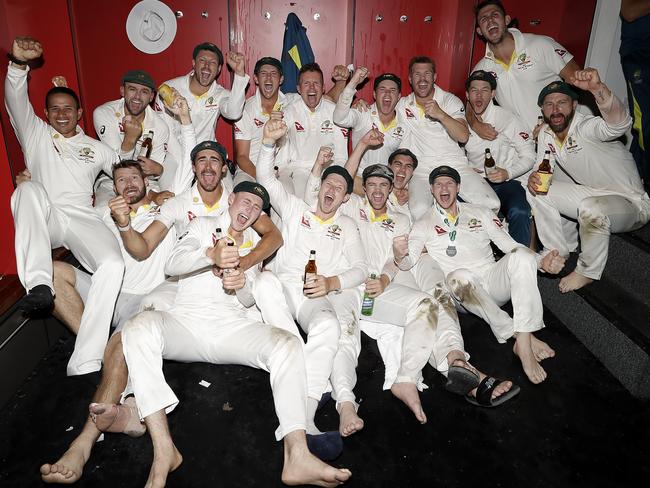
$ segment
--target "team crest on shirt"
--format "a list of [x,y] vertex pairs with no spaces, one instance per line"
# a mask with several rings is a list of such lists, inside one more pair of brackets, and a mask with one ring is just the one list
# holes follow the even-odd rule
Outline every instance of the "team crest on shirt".
[[523,52],[525,53],[520,54],[517,59],[517,67],[522,70],[526,70],[533,66],[533,64],[530,58],[527,53]]
[[562,49],[554,49],[555,53],[559,55],[557,56],[564,57],[567,52],[566,50]]
[[332,122],[328,119],[329,120],[325,120],[321,125],[320,132],[323,133],[330,133],[333,131],[333,127]]
[[297,121],[294,122],[294,123],[296,131],[299,132],[304,132],[304,127]]
[[187,213],[188,221],[190,222],[196,218],[196,216],[193,212],[189,211]]
[[401,139],[404,135],[404,130],[401,126],[397,126],[392,133],[393,137]]
[[217,104],[213,96],[211,96],[206,100],[205,107],[207,109],[214,109],[218,107],[218,102]]
[[341,235],[342,231],[341,227],[337,224],[333,224],[328,227],[326,236],[331,239],[334,240],[340,240]]
[[576,153],[583,149],[582,148],[582,147],[578,145],[578,142],[571,136],[569,136],[567,140],[566,150],[570,153]]
[[89,147],[84,147],[80,149],[78,153],[78,157],[87,163],[94,161],[95,152]]
[[413,119],[411,118],[415,118],[415,116],[411,110],[407,107],[405,107],[405,112],[406,118]]
[[482,229],[482,224],[481,220],[475,218],[471,218],[468,223],[468,225],[470,232],[476,232]]
[[264,122],[256,118],[254,118],[253,121],[257,128],[258,127],[262,127],[264,124]]
[[530,137],[530,136],[527,132],[521,131],[523,132],[519,132],[519,136],[525,141],[527,141]]
[[446,230],[440,226],[439,225],[435,225],[434,229],[435,229],[437,235],[444,235],[446,232]]
[[300,225],[306,228],[311,229],[310,220],[303,215],[301,218],[301,220]]
[[395,223],[393,219],[389,218],[387,218],[381,222],[381,226],[384,231],[388,232],[392,232],[394,231]]
[[359,209],[359,216],[362,221],[367,222],[369,221],[368,217],[364,209]]

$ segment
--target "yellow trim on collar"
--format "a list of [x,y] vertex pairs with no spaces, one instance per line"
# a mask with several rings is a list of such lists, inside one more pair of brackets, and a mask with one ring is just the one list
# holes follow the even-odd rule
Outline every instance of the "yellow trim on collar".
[[386,133],[387,132],[391,129],[397,126],[397,117],[395,117],[386,127],[379,119],[380,128],[379,128],[382,133]]
[[203,204],[207,212],[210,213],[219,208],[220,204],[220,201],[217,201],[214,205],[210,206],[206,205],[205,203]]
[[505,63],[494,56],[494,61],[500,65],[503,66],[506,71],[508,71],[510,67],[517,57],[517,53],[514,49],[510,59],[508,63]]
[[319,224],[324,225],[332,223],[334,219],[334,217],[328,218],[330,219],[324,220],[320,219],[317,215],[313,214],[312,215],[312,216]]
[[[141,206],[138,208],[142,208],[144,213],[145,212],[149,210],[150,208],[151,210],[151,205],[149,204],[145,204]],[[134,218],[137,214],[137,212],[132,210],[130,212],[130,216]]]

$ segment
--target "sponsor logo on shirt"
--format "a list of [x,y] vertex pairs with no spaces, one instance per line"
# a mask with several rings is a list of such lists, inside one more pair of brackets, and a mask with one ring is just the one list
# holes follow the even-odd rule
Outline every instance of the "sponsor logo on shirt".
[[468,225],[470,232],[476,232],[482,229],[482,223],[479,219],[473,218],[469,220]]
[[340,128],[340,130],[344,138],[347,138],[349,134],[349,130],[345,128]]
[[567,52],[566,50],[562,49],[554,49],[555,53],[559,55],[560,57],[564,57]]
[[436,224],[434,228],[438,236],[439,235],[444,235],[446,232],[446,230],[440,226]]
[[99,132],[101,136],[102,135],[105,133],[106,127],[105,125],[102,125]]
[[548,143],[549,150],[555,155],[557,154],[556,151],[555,147],[552,143]]
[[196,216],[193,212],[189,211],[187,213],[188,221],[191,222],[194,218],[195,220]]
[[333,224],[328,227],[326,236],[331,239],[334,240],[340,240],[341,235],[342,231],[341,227],[337,224]]
[[80,159],[87,163],[95,161],[94,160],[94,156],[95,154],[93,150],[89,147],[84,147],[79,150],[78,155],[79,159]]
[[330,133],[333,131],[333,127],[331,121],[329,120],[325,120],[321,125],[320,133]]
[[238,124],[233,124],[234,128],[234,133],[242,133],[241,129],[236,125]]
[[503,224],[501,222],[498,218],[494,218],[493,221],[498,228],[503,228]]
[[300,225],[306,228],[311,229],[310,220],[303,215],[301,218],[301,220]]
[[361,220],[367,222],[369,221],[368,217],[364,209],[359,209],[359,215]]
[[295,121],[295,128],[297,132],[304,132],[304,127],[297,121]]
[[520,132],[519,135],[524,141],[527,141],[530,137],[530,135],[526,132]]
[[185,237],[189,234],[189,231],[185,231],[183,234],[178,237],[178,241],[182,240]]
[[258,127],[262,127],[264,124],[264,122],[256,118],[253,119],[255,125]]
[[415,118],[415,116],[411,110],[407,107],[405,107],[405,114],[407,118]]

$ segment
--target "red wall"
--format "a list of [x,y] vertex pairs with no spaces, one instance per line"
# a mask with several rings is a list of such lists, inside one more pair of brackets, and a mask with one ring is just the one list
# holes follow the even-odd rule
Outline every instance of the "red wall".
[[[545,0],[541,2],[525,2],[514,0],[502,0],[508,15],[519,20],[519,29],[523,32],[550,36],[564,46],[569,52],[573,54],[577,63],[583,67],[586,56],[594,13],[596,5],[596,0]],[[474,43],[473,66],[485,55],[485,43],[477,36]]]
[[[354,53],[355,65],[363,65],[369,68],[371,78],[385,71],[393,72],[402,78],[403,87],[402,94],[407,94],[411,91],[408,85],[408,65],[410,58],[416,55],[428,55],[436,61],[438,75],[437,82],[442,88],[458,94],[462,87],[469,68],[469,60],[473,36],[473,0],[460,0],[456,2],[445,0],[430,0],[426,2],[416,2],[405,0],[390,2],[374,0],[356,0]],[[368,100],[372,100],[372,84],[368,82],[359,95]],[[407,16],[407,22],[399,21],[402,14]],[[430,24],[424,20],[427,15],[432,17]],[[378,15],[382,17],[381,21],[376,20]]]

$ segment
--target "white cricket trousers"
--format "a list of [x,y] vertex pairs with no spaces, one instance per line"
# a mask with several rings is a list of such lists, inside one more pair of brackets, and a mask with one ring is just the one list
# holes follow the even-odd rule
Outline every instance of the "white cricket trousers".
[[[460,195],[464,202],[485,206],[497,213],[500,207],[500,202],[498,197],[482,175],[473,170],[469,165],[450,163],[449,165],[453,167],[458,171],[461,178],[460,191]],[[429,183],[429,175],[430,171],[423,170],[420,172],[416,169],[409,184],[409,208],[415,221],[423,216],[433,205],[433,197],[431,193],[431,187]]]
[[164,359],[186,362],[203,362],[215,364],[239,364],[269,371],[275,407],[280,426],[276,433],[277,441],[294,430],[306,430],[306,376],[302,347],[297,338],[281,329],[240,317],[223,315],[217,320],[177,311],[166,312],[144,311],[126,322],[122,332],[123,351],[128,366],[130,384],[135,395],[140,417],[145,418],[163,408],[168,414],[180,402],[165,380],[162,367]]
[[646,224],[650,217],[650,199],[632,199],[612,192],[561,181],[553,181],[547,194],[534,196],[527,192],[527,198],[534,213],[538,236],[546,251],[557,249],[562,256],[568,256],[571,249],[562,231],[561,216],[578,219],[581,250],[575,271],[586,277],[597,280],[602,276],[607,260],[610,234],[631,231],[639,228]]
[[92,207],[53,205],[41,183],[31,181],[20,184],[11,196],[11,206],[15,227],[15,246],[18,275],[25,289],[29,290],[38,285],[45,285],[53,290],[51,249],[62,246],[70,250],[83,267],[92,273],[92,284],[89,291],[73,353],[67,365],[67,374],[71,376],[84,374],[100,370],[104,351],[108,338],[112,316],[124,273],[124,264],[119,245],[115,237]]
[[[537,283],[537,265],[534,253],[527,248],[517,247],[498,261],[473,270],[460,268],[448,273],[446,280],[447,286],[455,299],[468,311],[480,317],[488,323],[498,341],[503,343],[517,332],[533,332],[544,327],[542,302]],[[513,314],[512,318],[499,307],[512,300]]]
[[[340,340],[344,344],[345,355],[355,353],[359,348],[356,342],[358,337],[358,326],[350,327],[350,323],[357,323],[352,319],[358,315],[361,299],[358,289],[347,289],[338,294],[332,293],[324,297],[308,298],[303,295],[302,284],[281,282],[284,300],[277,295],[277,286],[266,288],[275,292],[260,293],[254,289],[256,301],[265,322],[286,330],[295,335],[299,335],[293,321],[295,320],[307,335],[307,340],[303,347],[307,374],[308,397],[319,401],[327,388],[328,380],[332,374]],[[339,367],[339,371],[343,370],[346,380],[339,383],[347,385],[356,383],[356,355],[352,367]],[[278,280],[272,273],[263,272],[259,277]],[[345,363],[343,356],[338,359],[337,364]],[[345,328],[346,336],[341,331]],[[349,395],[353,396],[349,387]]]

